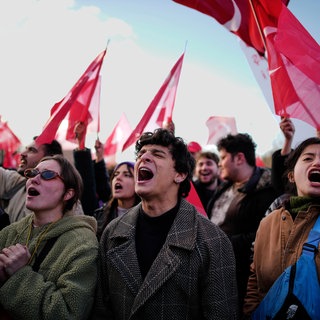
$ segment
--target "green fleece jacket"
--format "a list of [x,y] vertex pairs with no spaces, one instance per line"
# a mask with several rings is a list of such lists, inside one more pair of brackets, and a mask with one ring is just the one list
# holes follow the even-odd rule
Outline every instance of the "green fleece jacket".
[[30,230],[32,230],[28,244],[31,255],[39,243],[38,238],[43,237],[36,252],[37,256],[49,238],[57,237],[56,241],[42,262],[38,272],[33,271],[32,267],[34,260],[11,276],[0,288],[0,314],[4,308],[14,319],[34,320],[57,319],[87,319],[90,313],[93,302],[97,278],[97,266],[98,244],[96,233],[96,222],[94,218],[87,216],[66,216],[52,225],[47,232],[43,232],[48,226],[43,226],[40,230],[29,228],[33,217],[33,213],[17,222],[12,224],[0,231],[0,251],[4,248],[17,243],[26,244]]

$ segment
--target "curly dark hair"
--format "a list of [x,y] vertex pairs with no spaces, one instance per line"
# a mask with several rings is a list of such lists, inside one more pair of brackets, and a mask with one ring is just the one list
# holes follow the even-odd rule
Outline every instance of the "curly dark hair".
[[245,133],[240,133],[235,135],[229,134],[218,142],[217,147],[218,150],[224,149],[234,157],[239,152],[243,153],[247,162],[250,166],[255,167],[256,165],[256,158],[255,154],[256,144],[252,139],[252,138],[249,134]]
[[[43,144],[44,148],[45,156],[49,156],[57,154],[63,154],[63,150],[61,145],[57,140],[53,140],[49,143],[45,143]],[[36,140],[38,136],[34,136],[33,138],[34,142]]]
[[136,143],[135,148],[135,155],[137,156],[143,146],[152,144],[155,145],[160,145],[166,147],[168,147],[173,159],[175,164],[174,169],[179,173],[184,173],[187,175],[185,180],[180,184],[179,193],[178,192],[179,197],[187,197],[189,193],[191,186],[190,184],[192,179],[195,165],[195,161],[191,154],[188,150],[187,145],[181,137],[177,137],[171,132],[166,129],[159,128],[151,132],[144,132]]

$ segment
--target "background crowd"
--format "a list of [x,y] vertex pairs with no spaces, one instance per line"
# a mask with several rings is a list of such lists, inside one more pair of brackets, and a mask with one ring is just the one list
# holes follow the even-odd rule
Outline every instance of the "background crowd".
[[[291,265],[301,256],[302,246],[320,212],[320,140],[316,135],[292,147],[295,129],[291,119],[283,118],[279,126],[285,139],[282,148],[273,152],[271,166],[257,165],[256,144],[248,133],[228,134],[219,140],[216,151],[206,150],[194,141],[188,143],[176,135],[173,122],[151,132],[145,132],[135,143],[135,162],[125,161],[110,168],[103,157],[103,144],[97,139],[93,151],[85,146],[85,126],[80,122],[75,128],[78,146],[73,152],[73,162],[65,158],[59,141],[38,145],[35,139],[21,152],[18,167],[9,169],[0,167],[1,228],[0,239],[0,319],[152,319],[156,318],[181,319],[249,319],[275,281],[287,266]],[[190,196],[193,185],[206,215],[198,213]],[[317,255],[317,267],[320,274],[320,259]]]

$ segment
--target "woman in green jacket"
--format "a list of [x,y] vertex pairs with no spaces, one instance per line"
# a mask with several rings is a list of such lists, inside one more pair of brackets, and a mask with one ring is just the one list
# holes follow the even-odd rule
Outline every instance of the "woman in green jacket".
[[28,179],[26,185],[26,206],[34,213],[0,231],[0,315],[7,314],[9,319],[86,319],[90,313],[93,302],[97,275],[97,264],[98,244],[96,236],[96,222],[93,217],[73,215],[71,209],[81,196],[82,184],[80,175],[71,163],[61,155],[43,158],[35,168],[26,170],[25,175]]

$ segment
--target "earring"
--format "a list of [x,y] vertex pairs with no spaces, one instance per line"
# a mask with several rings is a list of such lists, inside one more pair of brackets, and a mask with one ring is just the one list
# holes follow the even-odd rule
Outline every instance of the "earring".
[[179,180],[178,179],[174,180],[175,183],[178,184],[182,181]]

